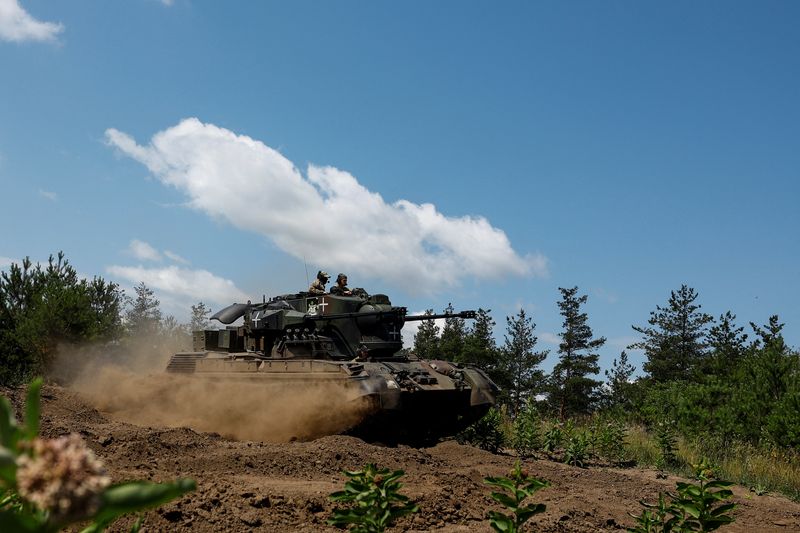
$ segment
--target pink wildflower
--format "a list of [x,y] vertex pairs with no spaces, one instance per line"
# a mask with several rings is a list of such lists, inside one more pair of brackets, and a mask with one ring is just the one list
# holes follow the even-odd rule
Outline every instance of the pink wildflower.
[[100,494],[111,483],[103,466],[79,435],[73,433],[68,436],[52,439],[35,439],[28,444],[29,454],[21,454],[17,460],[18,469],[17,474],[18,490],[21,497],[34,504],[41,509],[50,511],[52,522],[57,523],[77,520],[91,516],[97,511],[100,501]]

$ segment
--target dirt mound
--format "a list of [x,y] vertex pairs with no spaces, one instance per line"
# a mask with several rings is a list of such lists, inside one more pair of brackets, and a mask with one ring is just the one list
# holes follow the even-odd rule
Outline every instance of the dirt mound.
[[[345,480],[340,471],[356,469],[371,461],[383,467],[406,470],[403,491],[420,505],[420,514],[403,519],[396,529],[406,531],[491,531],[485,517],[487,510],[497,508],[482,480],[485,476],[505,474],[517,460],[510,456],[496,455],[448,441],[431,448],[383,447],[346,436],[329,436],[306,442],[273,443],[231,440],[216,433],[203,433],[188,428],[146,427],[117,420],[114,414],[98,411],[77,394],[56,386],[46,386],[43,391],[42,434],[51,437],[77,431],[106,464],[114,480],[147,479],[164,482],[178,477],[193,477],[199,490],[146,515],[145,526],[150,531],[341,531],[324,525],[333,508],[326,495],[341,488]],[[536,531],[620,531],[633,523],[627,512],[639,512],[639,499],[656,497],[657,492],[674,488],[677,478],[657,479],[655,471],[598,467],[580,469],[549,461],[525,461],[525,467],[533,474],[551,482],[551,486],[539,492],[539,500],[547,504],[547,512],[532,519]],[[726,531],[800,531],[800,504],[775,496],[754,496],[743,488],[736,488],[736,523]],[[16,406],[20,407],[25,392],[8,390]],[[117,523],[113,531],[128,531],[131,519]]]

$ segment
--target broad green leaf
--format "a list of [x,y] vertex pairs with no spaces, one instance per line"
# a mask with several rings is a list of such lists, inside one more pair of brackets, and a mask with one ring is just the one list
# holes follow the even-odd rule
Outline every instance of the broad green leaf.
[[17,432],[17,425],[13,409],[8,399],[3,396],[0,399],[0,445],[12,450],[16,449],[16,443],[18,439]]
[[528,507],[523,510],[517,511],[517,519],[520,524],[525,522],[532,516],[544,512],[546,509],[546,505],[541,503]]
[[710,514],[715,517],[720,517],[722,514],[732,510],[736,507],[737,503],[730,503],[721,506],[713,510]]
[[492,499],[505,506],[511,509],[515,509],[518,504],[517,500],[506,494],[497,492],[492,492],[491,495]]
[[714,488],[727,488],[735,485],[735,483],[721,480],[717,480],[715,481],[708,482],[705,486],[707,490]]
[[39,431],[40,411],[40,393],[43,381],[42,378],[36,378],[30,383],[27,394],[25,413],[25,434],[27,439],[31,440],[38,436]]
[[181,479],[173,483],[160,484],[147,482],[134,482],[113,486],[108,489],[103,493],[101,507],[95,518],[97,522],[106,523],[124,514],[141,510],[168,502],[196,488],[195,482],[190,479]]
[[7,532],[23,533],[28,532],[37,532],[44,531],[43,524],[39,524],[37,520],[32,516],[11,511],[0,511],[0,531]]
[[700,511],[695,504],[687,502],[683,502],[679,501],[674,503],[675,507],[682,510],[687,514],[693,516],[691,517],[698,518],[700,515]]

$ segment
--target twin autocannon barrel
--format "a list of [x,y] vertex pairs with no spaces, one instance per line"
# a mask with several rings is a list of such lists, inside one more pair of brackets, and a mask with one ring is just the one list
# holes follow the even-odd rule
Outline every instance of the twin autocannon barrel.
[[406,322],[413,321],[454,318],[471,319],[476,319],[476,312],[472,310],[463,311],[456,313],[426,314],[418,315],[407,315],[407,308],[403,307],[394,307],[388,310],[379,310],[360,312],[352,312],[335,314],[319,315],[306,315],[305,319],[314,320],[330,320],[344,318],[377,317],[390,317],[402,320]]

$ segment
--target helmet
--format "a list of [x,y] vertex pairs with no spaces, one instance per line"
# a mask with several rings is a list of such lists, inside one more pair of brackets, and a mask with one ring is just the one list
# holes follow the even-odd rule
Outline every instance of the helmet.
[[318,270],[317,278],[320,279],[328,280],[330,277],[328,273],[320,270],[319,272]]
[[342,279],[347,279],[347,275],[343,273],[339,273],[337,277],[337,282],[341,280]]

